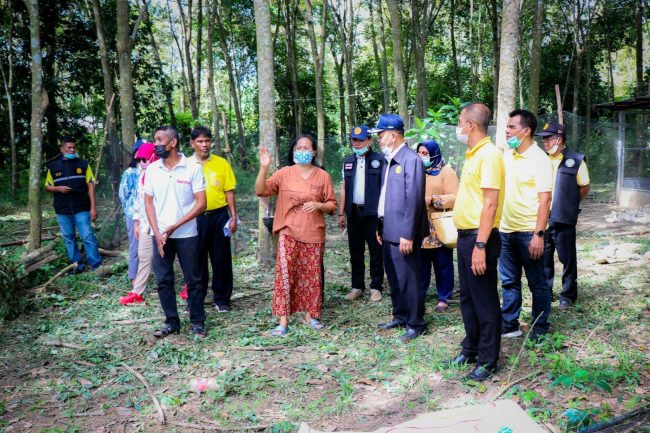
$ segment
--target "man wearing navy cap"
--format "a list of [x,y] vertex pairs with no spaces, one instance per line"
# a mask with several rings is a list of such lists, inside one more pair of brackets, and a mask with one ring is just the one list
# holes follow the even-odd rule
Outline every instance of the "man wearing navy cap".
[[544,252],[544,270],[547,283],[552,292],[554,273],[554,254],[556,249],[560,260],[563,265],[562,284],[562,290],[560,294],[559,310],[567,310],[577,301],[577,278],[576,227],[579,211],[579,203],[588,194],[590,187],[590,182],[588,170],[584,154],[571,151],[565,147],[565,126],[549,121],[537,135],[542,137],[545,151],[549,154],[553,167],[554,186],[549,221],[548,236]]
[[426,323],[424,319],[424,293],[418,290],[420,275],[420,257],[419,250],[423,237],[428,230],[424,205],[425,174],[423,165],[418,155],[404,143],[404,124],[401,118],[394,114],[382,114],[376,126],[370,133],[378,133],[378,142],[386,158],[382,176],[383,180],[378,207],[379,224],[378,239],[383,244],[384,264],[389,284],[393,309],[393,317],[391,321],[377,325],[384,330],[406,326],[406,331],[399,339],[406,344],[426,331]]
[[346,295],[346,300],[355,300],[362,296],[365,289],[365,269],[364,250],[367,243],[370,259],[370,299],[374,302],[381,301],[384,274],[382,250],[376,238],[377,224],[377,211],[382,179],[382,170],[385,160],[383,154],[375,152],[371,149],[372,139],[365,124],[352,129],[350,135],[353,153],[345,158],[343,162],[343,180],[340,193],[339,220],[339,225],[342,230],[347,226],[351,268],[351,291]]

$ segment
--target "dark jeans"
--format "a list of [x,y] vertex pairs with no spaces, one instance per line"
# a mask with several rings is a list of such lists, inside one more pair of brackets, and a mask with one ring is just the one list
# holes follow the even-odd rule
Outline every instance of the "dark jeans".
[[480,364],[495,362],[499,359],[501,336],[501,320],[498,284],[497,262],[501,249],[501,242],[498,231],[493,229],[486,244],[486,272],[482,275],[474,275],[471,268],[472,264],[472,254],[474,250],[476,239],[476,234],[458,237],[457,251],[460,294],[460,307],[466,334],[461,344],[463,354],[467,356],[477,356]]
[[560,293],[560,298],[568,300],[574,303],[577,299],[577,264],[576,241],[576,226],[572,225],[557,223],[551,223],[547,232],[548,236],[546,241],[544,253],[544,267],[545,277],[552,296],[552,291],[554,276],[554,254],[557,249],[559,261],[563,264],[562,283],[562,289]]
[[420,248],[414,244],[413,252],[408,255],[402,255],[399,250],[399,243],[393,243],[384,240],[383,244],[384,264],[389,285],[394,319],[417,331],[423,331],[427,328],[424,318],[424,295],[419,291],[420,275]]
[[365,246],[367,243],[370,260],[370,274],[371,280],[370,285],[371,289],[382,290],[383,286],[384,273],[382,248],[377,241],[376,237],[377,223],[377,217],[368,216],[364,217],[353,206],[352,215],[347,218],[348,238],[351,268],[352,268],[351,277],[352,288],[365,290]]
[[176,255],[178,256],[184,280],[188,287],[188,304],[191,324],[204,324],[205,320],[204,302],[206,291],[205,287],[201,284],[199,253],[199,238],[196,236],[188,238],[168,238],[164,247],[164,258],[159,255],[155,237],[152,237],[153,247],[153,271],[155,275],[160,303],[166,318],[165,322],[176,329],[180,329],[180,321],[177,307],[176,294],[174,286],[174,271],[173,266]]
[[502,284],[502,295],[503,301],[501,310],[503,322],[502,328],[503,334],[519,330],[519,319],[522,303],[522,267],[525,272],[527,281],[532,294],[532,312],[531,323],[536,322],[531,335],[540,335],[549,331],[548,319],[551,307],[551,294],[544,275],[544,260],[541,258],[537,260],[531,260],[529,252],[529,244],[533,236],[533,232],[514,232],[512,233],[500,233],[502,246],[499,261],[499,272]]
[[231,253],[230,238],[224,235],[223,229],[229,218],[227,206],[216,210],[207,212],[197,217],[197,224],[200,247],[199,257],[201,264],[201,282],[206,292],[209,276],[208,257],[212,268],[212,286],[214,304],[221,306],[230,306],[233,289],[233,274]]
[[425,297],[431,281],[431,270],[432,264],[434,269],[438,299],[439,302],[446,302],[451,298],[453,293],[454,279],[453,250],[444,246],[436,248],[422,248],[420,253],[421,257],[421,279],[420,290]]

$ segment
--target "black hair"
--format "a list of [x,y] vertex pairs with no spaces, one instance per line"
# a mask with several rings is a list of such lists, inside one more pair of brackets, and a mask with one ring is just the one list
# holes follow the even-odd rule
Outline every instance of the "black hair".
[[[293,165],[295,164],[294,159],[294,150],[299,140],[306,138],[311,142],[312,148],[316,153],[315,157],[317,154],[317,143],[316,139],[312,134],[306,133],[307,134],[302,134],[295,138],[292,142],[289,148],[287,161],[289,166]],[[312,162],[313,165],[316,165],[315,162]]]
[[492,115],[490,109],[486,104],[479,102],[471,102],[463,107],[461,111],[465,111],[467,117],[469,117],[468,120],[473,121],[483,132],[487,132],[491,119]]
[[537,128],[537,119],[535,115],[531,112],[526,110],[521,109],[517,109],[509,113],[510,118],[517,116],[521,117],[519,122],[522,127],[530,129],[530,134],[532,137],[535,133]]
[[138,160],[136,157],[138,150],[134,150],[131,155],[132,157],[132,158],[128,166],[128,167],[133,168],[137,167],[139,161]]
[[176,139],[177,141],[177,150],[180,151],[181,147],[180,137],[178,132],[176,128],[172,126],[159,126],[154,132],[154,136],[158,131],[162,131],[165,132],[170,139]]
[[67,143],[71,143],[75,144],[75,139],[69,136],[65,136],[61,138],[61,142],[60,146],[62,146]]
[[210,139],[212,139],[212,135],[210,129],[204,126],[196,126],[191,130],[190,137],[191,135],[191,140],[195,140],[201,136],[205,136],[209,138]]

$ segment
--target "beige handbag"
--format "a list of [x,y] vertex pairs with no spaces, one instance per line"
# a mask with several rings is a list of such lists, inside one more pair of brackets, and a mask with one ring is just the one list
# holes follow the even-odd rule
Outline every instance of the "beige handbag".
[[436,235],[441,243],[448,248],[456,248],[458,233],[453,220],[453,210],[447,210],[449,211],[435,212],[430,214],[431,221],[435,231]]

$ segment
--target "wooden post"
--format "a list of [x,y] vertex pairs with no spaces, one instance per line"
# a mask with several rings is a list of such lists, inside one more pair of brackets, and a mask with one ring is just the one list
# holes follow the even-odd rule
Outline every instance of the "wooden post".
[[557,103],[558,120],[559,124],[563,125],[563,111],[561,94],[559,85],[555,83],[555,91]]
[[222,110],[221,112],[222,124],[224,132],[225,145],[224,150],[224,154],[226,157],[230,165],[232,165],[232,155],[229,142],[228,130],[229,130],[227,121],[226,120],[225,112]]

